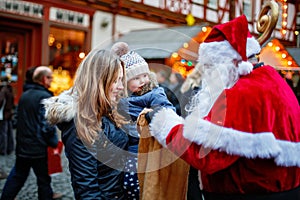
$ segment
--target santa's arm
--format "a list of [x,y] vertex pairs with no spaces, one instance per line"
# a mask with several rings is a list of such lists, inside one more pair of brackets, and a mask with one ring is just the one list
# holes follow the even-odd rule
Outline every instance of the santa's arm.
[[167,148],[180,157],[188,163],[197,169],[203,170],[207,173],[211,174],[221,170],[229,166],[235,162],[240,156],[230,156],[223,152],[218,151],[210,148],[205,148],[201,145],[197,145],[197,144],[190,141],[183,136],[183,123],[172,128],[166,139]]
[[241,156],[249,158],[254,158],[258,157],[263,158],[273,158],[279,154],[280,148],[275,139],[273,133],[265,133],[253,134],[218,126],[200,118],[198,113],[194,112],[185,119],[185,120],[177,115],[174,111],[165,108],[158,111],[154,116],[150,124],[150,132],[160,143],[181,157],[187,162],[200,170],[204,170],[208,173],[212,173],[223,169],[227,167],[237,160]]

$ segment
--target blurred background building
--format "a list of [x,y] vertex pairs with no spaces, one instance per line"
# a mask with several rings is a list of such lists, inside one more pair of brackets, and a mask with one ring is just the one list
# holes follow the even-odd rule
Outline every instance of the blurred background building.
[[[136,50],[150,63],[150,67],[155,71],[163,67],[166,71],[175,70],[186,76],[196,64],[199,44],[203,41],[213,25],[226,22],[242,14],[247,16],[251,33],[256,37],[260,35],[256,27],[259,14],[263,5],[268,1],[262,0],[38,0],[0,0],[0,40],[1,76],[9,76],[15,93],[17,103],[22,91],[26,69],[32,66],[41,65],[51,66],[54,71],[54,79],[51,90],[58,94],[71,86],[77,66],[89,51],[93,48],[110,48],[113,42],[124,41],[128,43],[131,49]],[[299,43],[300,19],[300,0],[278,0],[279,8],[279,20],[269,40],[264,43],[261,55],[262,60],[276,68],[284,74],[290,73],[299,75],[300,56]]]

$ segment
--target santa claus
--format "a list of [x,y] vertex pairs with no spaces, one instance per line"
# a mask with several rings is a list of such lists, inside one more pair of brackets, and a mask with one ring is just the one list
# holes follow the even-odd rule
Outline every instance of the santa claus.
[[173,110],[164,108],[155,111],[150,114],[150,132],[161,144],[179,156],[195,168],[199,169],[202,188],[206,200],[211,199],[215,200],[222,199],[300,199],[300,113],[298,101],[290,88],[273,67],[257,63],[250,62],[250,58],[255,58],[260,51],[260,44],[249,34],[246,16],[241,16],[229,22],[215,26],[199,48],[199,63],[197,68],[202,76],[202,89],[194,96],[188,109],[191,113],[184,119],[178,116]]

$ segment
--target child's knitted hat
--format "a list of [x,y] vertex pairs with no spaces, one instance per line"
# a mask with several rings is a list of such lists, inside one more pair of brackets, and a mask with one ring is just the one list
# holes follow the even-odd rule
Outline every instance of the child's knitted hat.
[[133,51],[129,51],[128,46],[126,43],[122,42],[118,42],[112,46],[111,50],[117,54],[124,63],[125,65],[125,69],[127,81],[138,75],[145,73],[150,73],[149,67],[147,63],[140,55]]

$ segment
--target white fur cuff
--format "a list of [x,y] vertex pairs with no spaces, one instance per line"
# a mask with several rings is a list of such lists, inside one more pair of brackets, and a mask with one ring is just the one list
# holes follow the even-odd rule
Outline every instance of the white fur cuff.
[[166,146],[166,138],[173,127],[179,124],[182,124],[183,122],[183,118],[178,116],[172,109],[167,108],[163,108],[160,110],[154,115],[152,120],[149,126],[150,131],[151,135],[155,137],[161,145],[162,144],[165,148]]
[[290,141],[277,140],[277,142],[281,148],[281,150],[280,154],[276,157],[275,162],[280,166],[286,166],[284,167],[295,166],[300,167],[300,156],[299,158],[300,152],[300,145],[299,141],[298,143],[288,142]]

